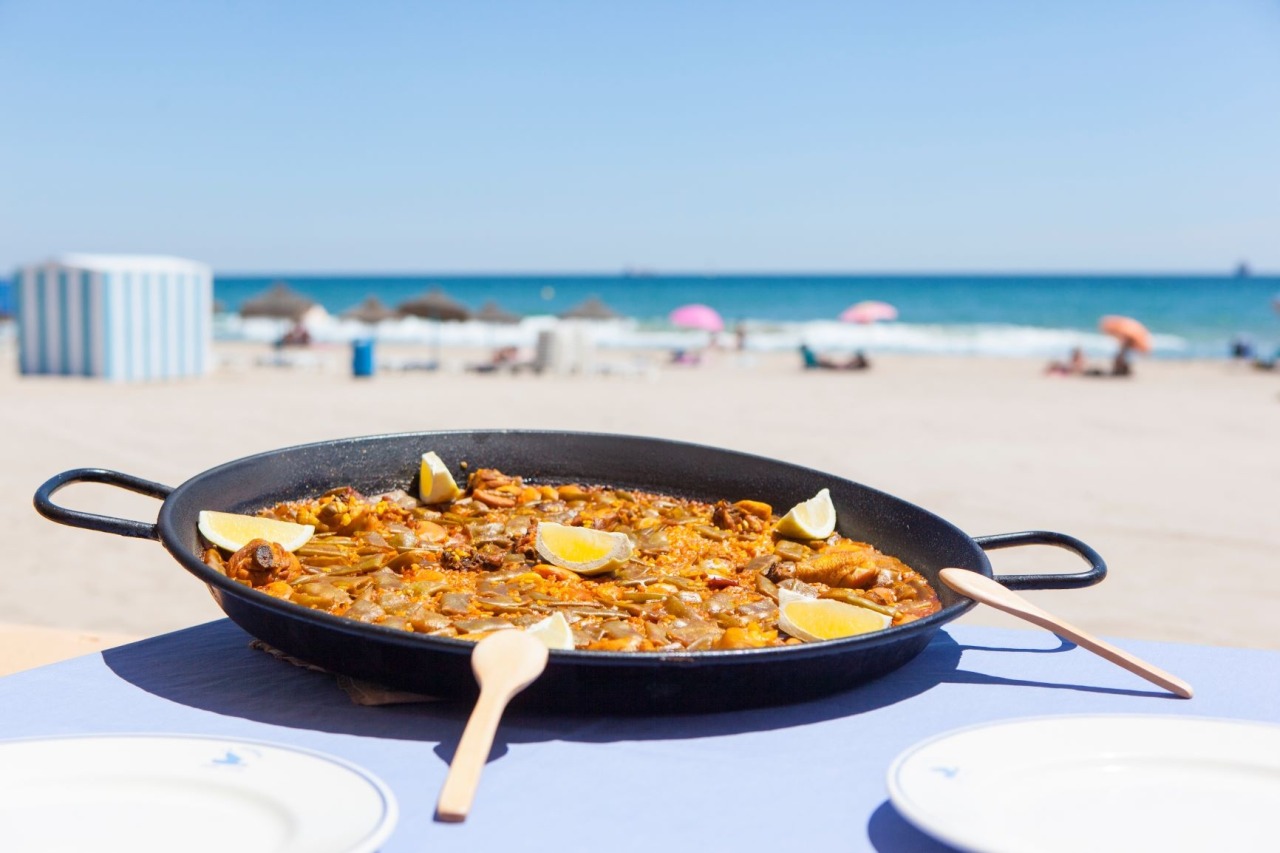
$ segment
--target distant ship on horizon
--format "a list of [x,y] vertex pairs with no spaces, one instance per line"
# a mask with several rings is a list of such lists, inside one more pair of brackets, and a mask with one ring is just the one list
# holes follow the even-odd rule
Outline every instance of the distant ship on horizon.
[[1247,278],[1251,276],[1251,270],[1249,264],[1246,262],[1241,262],[1235,267],[1234,277],[1238,279]]

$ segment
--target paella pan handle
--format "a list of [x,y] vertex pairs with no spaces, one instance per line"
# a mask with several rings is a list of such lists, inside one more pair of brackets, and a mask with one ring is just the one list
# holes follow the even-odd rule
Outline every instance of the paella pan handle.
[[993,579],[1010,589],[1066,589],[1079,588],[1096,584],[1105,578],[1107,571],[1106,563],[1095,550],[1080,540],[1064,534],[1047,531],[1026,531],[1013,533],[974,537],[974,541],[986,551],[1029,545],[1049,545],[1063,548],[1077,554],[1091,566],[1086,572],[1063,574],[997,575]]
[[159,538],[156,524],[95,514],[69,509],[54,503],[52,499],[55,492],[67,485],[78,482],[93,482],[107,484],[152,497],[164,499],[173,491],[171,487],[122,473],[104,469],[88,468],[67,471],[54,476],[40,486],[34,497],[34,506],[41,515],[60,524],[124,536],[155,540]]

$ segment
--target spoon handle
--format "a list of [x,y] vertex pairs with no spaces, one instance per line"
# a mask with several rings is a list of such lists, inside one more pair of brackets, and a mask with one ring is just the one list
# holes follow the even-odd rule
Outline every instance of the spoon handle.
[[469,718],[451,763],[437,803],[436,816],[440,821],[457,822],[465,820],[471,807],[483,768],[488,758],[502,714],[514,692],[482,688],[480,696]]
[[961,594],[1047,629],[1182,698],[1191,698],[1194,692],[1188,683],[1157,667],[1040,609],[1021,596],[979,573],[955,568],[945,568],[938,574],[942,581]]

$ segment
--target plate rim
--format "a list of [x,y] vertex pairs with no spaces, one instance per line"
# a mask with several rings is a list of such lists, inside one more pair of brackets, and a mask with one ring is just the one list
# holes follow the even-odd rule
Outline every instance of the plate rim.
[[376,853],[391,835],[398,823],[399,815],[398,801],[389,785],[367,768],[340,756],[307,747],[264,739],[174,732],[89,732],[0,738],[0,750],[9,745],[47,742],[144,740],[243,744],[252,747],[264,747],[304,756],[339,768],[357,777],[370,786],[377,795],[382,807],[377,820],[363,836],[347,849],[345,853]]
[[926,835],[962,850],[978,853],[989,853],[1006,849],[992,844],[979,833],[940,825],[907,794],[898,781],[904,765],[919,753],[938,743],[979,731],[1025,724],[1124,720],[1128,722],[1149,721],[1175,721],[1202,724],[1239,726],[1268,729],[1280,734],[1280,723],[1255,720],[1197,715],[1134,713],[1090,713],[1080,714],[1062,713],[1008,718],[971,724],[942,732],[915,742],[897,754],[886,771],[885,781],[890,803],[911,825]]

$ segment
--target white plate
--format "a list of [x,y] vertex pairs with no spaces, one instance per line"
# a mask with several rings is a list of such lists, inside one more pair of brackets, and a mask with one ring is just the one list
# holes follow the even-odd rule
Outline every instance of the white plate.
[[961,729],[921,742],[901,754],[890,767],[887,780],[891,800],[902,815],[924,832],[961,849],[991,853],[1045,851],[1192,851],[1280,849],[1280,834],[1274,821],[1280,804],[1280,726],[1229,720],[1130,715],[1027,718]]
[[17,851],[211,851],[245,853],[361,853],[376,850],[390,834],[398,814],[392,793],[381,781],[352,764],[318,753],[259,742],[182,736],[120,735],[0,741],[0,848]]

